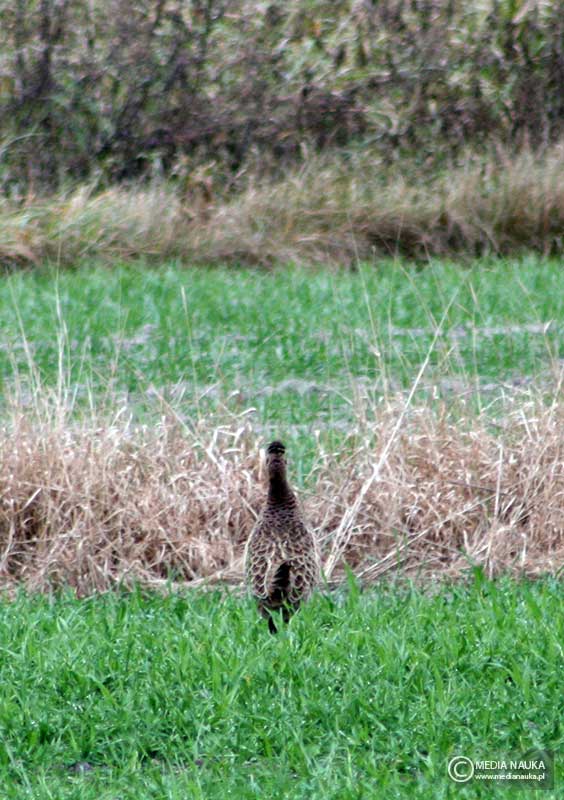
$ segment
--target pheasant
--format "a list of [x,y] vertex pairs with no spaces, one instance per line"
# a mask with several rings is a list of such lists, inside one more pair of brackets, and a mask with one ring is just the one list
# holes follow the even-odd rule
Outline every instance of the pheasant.
[[319,580],[319,559],[315,539],[303,522],[296,498],[287,481],[286,472],[285,447],[281,442],[275,441],[268,445],[266,460],[269,484],[266,504],[247,542],[245,550],[245,567],[248,585],[257,602],[260,613],[268,619],[269,630],[274,634],[278,631],[271,612],[281,611],[283,620],[287,622],[303,601],[307,599]]

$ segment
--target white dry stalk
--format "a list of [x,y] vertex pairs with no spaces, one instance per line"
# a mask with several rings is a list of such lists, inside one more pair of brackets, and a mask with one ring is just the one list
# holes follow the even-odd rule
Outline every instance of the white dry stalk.
[[369,477],[365,480],[353,504],[345,511],[338,528],[334,535],[332,547],[323,569],[326,581],[330,579],[332,573],[348,544],[353,533],[355,520],[362,505],[365,496],[373,484],[380,476],[382,469],[386,462],[420,382],[425,372],[436,343],[441,334],[444,322],[458,292],[455,292],[445,309],[425,358],[412,385],[411,389],[383,450]]

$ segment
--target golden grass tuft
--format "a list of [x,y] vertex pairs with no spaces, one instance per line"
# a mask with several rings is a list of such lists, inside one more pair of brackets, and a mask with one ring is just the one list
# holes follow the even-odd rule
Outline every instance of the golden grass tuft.
[[[8,589],[22,584],[35,591],[68,584],[83,595],[135,580],[154,586],[223,580],[238,584],[242,578],[241,552],[263,498],[260,462],[260,438],[250,425],[209,428],[203,420],[191,431],[170,420],[154,428],[133,428],[118,417],[113,424],[71,423],[61,417],[35,421],[18,413],[0,432],[0,583]],[[408,409],[398,435],[390,442],[389,436],[400,409],[393,402],[377,412],[375,421],[361,425],[337,453],[319,452],[304,502],[306,514],[321,541],[325,564],[335,566],[329,578],[339,582],[346,562],[364,582],[398,571],[405,575],[463,575],[473,565],[482,565],[489,575],[557,573],[564,565],[564,403],[556,399],[549,407],[532,400],[507,415],[500,430],[493,434],[485,419],[453,421],[422,408]],[[346,511],[356,509],[344,536],[336,537]],[[371,480],[375,464],[387,448],[377,480]]]
[[484,253],[510,255],[528,250],[552,255],[564,252],[564,143],[538,156],[527,150],[513,155],[501,150],[485,159],[468,156],[465,162],[431,178],[407,166],[405,175],[392,171],[365,152],[357,157],[311,157],[304,168],[275,181],[245,177],[239,189],[214,193],[212,176],[207,177],[204,192],[201,181],[195,179],[182,191],[173,184],[157,183],[148,187],[113,188],[99,194],[86,187],[42,203],[35,198],[18,207],[4,200],[0,206],[0,262],[9,265],[39,264],[47,258],[67,267],[85,259],[108,260],[181,258],[190,264],[240,263],[266,265],[290,261],[350,263],[375,256],[394,255],[423,259],[432,256],[473,256]]
[[[214,431],[216,442],[184,437],[172,424],[133,432],[119,425],[54,428],[31,425],[22,417],[13,428],[2,430],[0,448],[1,469],[0,538],[1,544],[0,573],[3,583],[21,582],[33,589],[43,589],[52,584],[71,584],[83,595],[134,578],[152,583],[172,575],[190,581],[232,566],[243,534],[252,522],[257,490],[254,472],[254,461],[239,443],[231,441],[232,432]],[[239,458],[221,451],[229,442],[235,445]]]
[[163,184],[145,188],[127,189],[113,188],[97,194],[91,187],[82,187],[67,195],[48,199],[43,202],[32,200],[22,207],[11,207],[5,202],[0,208],[0,261],[9,264],[37,264],[49,260],[68,266],[89,258],[112,261],[143,257],[160,259],[177,256],[187,229],[187,216],[180,200],[171,188]]
[[298,175],[290,176],[278,183],[250,188],[227,205],[219,206],[199,233],[213,261],[245,260],[265,264],[292,260],[322,262],[329,260],[347,263],[389,254],[421,259],[433,256],[476,255],[486,253],[507,255],[530,249],[545,254],[562,252],[564,245],[564,145],[559,145],[541,158],[526,150],[511,156],[502,150],[488,161],[471,158],[465,163],[431,179],[420,176],[410,180],[407,175],[389,174],[380,162],[373,163],[364,155],[357,161],[342,163],[315,161]]

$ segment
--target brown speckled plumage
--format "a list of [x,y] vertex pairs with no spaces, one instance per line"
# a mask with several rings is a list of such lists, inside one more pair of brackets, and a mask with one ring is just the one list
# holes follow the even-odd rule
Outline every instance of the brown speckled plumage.
[[245,567],[248,584],[257,602],[261,614],[268,619],[270,632],[276,632],[276,627],[270,612],[281,611],[285,622],[310,594],[319,580],[319,559],[314,538],[303,522],[295,496],[288,483],[286,473],[285,449],[281,442],[275,441],[267,447],[267,464],[269,483],[267,502],[247,542],[245,553]]

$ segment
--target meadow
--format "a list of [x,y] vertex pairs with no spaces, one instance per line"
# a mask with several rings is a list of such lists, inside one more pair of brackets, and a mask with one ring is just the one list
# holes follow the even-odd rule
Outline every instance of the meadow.
[[[257,3],[253,0],[0,2],[0,537],[0,800],[96,800],[214,798],[352,799],[561,796],[564,524],[564,280],[563,15],[559,3],[494,0],[473,4],[434,1]],[[276,437],[287,445],[290,478],[322,551],[324,585],[283,631],[273,637],[242,590],[242,549],[264,499],[264,445]],[[478,782],[456,785],[446,774],[452,756],[484,760],[520,756],[534,747],[556,751],[555,789],[546,791]]]
[[246,269],[185,270],[174,262],[157,269],[127,265],[110,269],[85,265],[77,272],[57,272],[55,268],[12,274],[0,284],[0,374],[5,402],[21,391],[23,403],[50,391],[74,411],[106,408],[112,415],[119,407],[139,421],[157,418],[168,402],[188,425],[200,418],[221,421],[246,412],[267,438],[279,435],[291,439],[298,482],[303,483],[313,459],[316,431],[333,442],[354,426],[363,405],[367,413],[382,400],[409,390],[424,360],[430,357],[416,397],[423,402],[443,400],[455,408],[459,400],[479,414],[486,406],[494,416],[500,397],[536,385],[551,393],[564,354],[562,340],[564,320],[564,277],[558,261],[530,257],[519,260],[482,260],[462,269],[455,262],[433,262],[422,270],[386,260],[351,272],[291,268],[270,273]]
[[[448,760],[456,754],[485,759],[562,746],[560,683],[563,636],[561,606],[563,455],[561,386],[564,274],[558,261],[530,256],[519,260],[484,259],[465,265],[434,260],[423,269],[392,260],[360,265],[354,270],[277,269],[188,269],[177,263],[104,266],[84,263],[69,272],[54,267],[5,275],[0,284],[2,419],[0,439],[0,567],[4,592],[0,605],[0,784],[3,798],[245,798],[498,797],[513,789],[454,785],[447,775]],[[288,444],[291,475],[322,545],[328,583],[279,636],[272,637],[241,590],[241,547],[263,498],[260,448],[275,435]],[[556,789],[542,795],[556,798],[563,771],[556,757]]]
[[403,798],[504,797],[517,790],[520,797],[558,797],[563,765],[556,760],[556,791],[472,784],[457,787],[447,776],[447,762],[455,755],[494,759],[535,748],[563,748],[561,678],[563,629],[560,582],[548,579],[528,584],[505,580],[489,583],[479,572],[469,584],[452,584],[430,592],[393,582],[363,593],[352,579],[344,591],[315,598],[278,637],[271,636],[249,600],[223,592],[158,595],[141,591],[109,593],[79,600],[69,593],[42,596],[19,595],[12,603],[2,602],[0,624],[1,673],[0,692],[0,783],[5,800],[113,800],[120,798],[316,798],[343,800],[378,797]]

